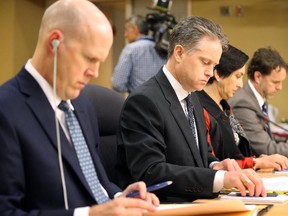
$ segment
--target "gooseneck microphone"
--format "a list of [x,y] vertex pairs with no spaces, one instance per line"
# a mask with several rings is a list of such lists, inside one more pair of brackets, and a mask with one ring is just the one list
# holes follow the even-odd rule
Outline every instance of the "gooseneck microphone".
[[[60,137],[60,133],[58,119],[56,113],[57,112],[54,112],[55,116],[56,134],[57,143],[58,155],[58,160],[60,172],[62,186],[63,188],[63,192],[65,209],[68,210],[69,208],[68,203],[68,199],[64,171],[62,157],[61,142]],[[57,61],[58,49],[60,42],[58,39],[54,39],[51,43],[51,44],[53,48],[54,57],[53,70],[53,89],[54,105],[56,108],[57,110],[56,97],[57,93],[56,92],[57,65]]]
[[280,125],[273,121],[272,121],[266,116],[260,113],[258,113],[256,114],[258,118],[264,121],[265,123],[268,122],[274,125],[279,128],[280,128],[286,132],[288,132],[288,129],[287,129],[284,127]]

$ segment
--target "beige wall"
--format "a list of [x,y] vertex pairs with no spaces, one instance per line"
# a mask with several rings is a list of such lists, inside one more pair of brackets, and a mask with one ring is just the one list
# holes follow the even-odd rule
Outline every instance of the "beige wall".
[[14,75],[26,62],[27,58],[31,57],[35,47],[37,39],[40,22],[44,9],[44,1],[38,0],[6,0],[4,1],[0,1],[0,22],[1,36],[0,45],[1,49],[0,56],[0,84],[2,83]]
[[0,54],[0,83],[2,83],[14,74],[14,65],[13,61],[14,51],[14,33],[15,29],[14,25],[15,15],[14,9],[15,1],[0,1],[0,18],[1,36],[0,45],[1,49]]
[[[192,0],[192,14],[209,18],[222,26],[231,43],[245,52],[251,57],[257,48],[271,46],[278,50],[284,59],[288,62],[288,45],[287,41],[288,29],[288,0],[218,0],[214,1],[210,0]],[[282,118],[288,118],[288,112],[286,99],[288,95],[288,79],[286,79],[283,86],[283,90],[278,93],[274,98],[270,100],[271,104],[279,108],[279,115],[278,120]],[[227,6],[230,12],[230,16],[220,16],[220,7]],[[241,5],[243,9],[243,13],[242,16],[237,16],[235,11],[237,5]]]
[[[172,8],[172,13],[178,19],[184,17],[188,14],[203,16],[213,20],[221,25],[229,38],[231,43],[244,51],[251,56],[256,49],[260,47],[271,46],[277,49],[288,62],[288,47],[287,43],[288,27],[288,0],[178,0],[174,0]],[[23,66],[33,53],[36,44],[40,22],[46,6],[56,0],[0,0],[0,20],[1,36],[0,45],[1,49],[0,56],[0,85],[13,76]],[[123,34],[123,27],[120,21],[121,17],[133,14],[140,13],[145,14],[151,12],[145,8],[149,4],[149,0],[118,0],[124,2],[124,6],[110,11],[107,7],[103,9],[112,21],[117,30],[112,50],[108,59],[100,68],[100,78],[93,82],[109,87],[111,86],[111,82],[110,78],[114,67],[118,59],[120,52],[125,44]],[[283,89],[275,98],[271,100],[271,103],[279,108],[279,118],[288,118],[288,111],[286,108],[286,98],[288,94],[288,78],[284,84]],[[227,6],[230,12],[230,16],[220,16],[220,6]],[[236,16],[235,11],[235,7],[240,4],[243,8],[243,16]],[[114,2],[110,1],[93,0],[96,2]],[[192,7],[187,9],[187,4]],[[125,13],[120,11],[125,9]]]

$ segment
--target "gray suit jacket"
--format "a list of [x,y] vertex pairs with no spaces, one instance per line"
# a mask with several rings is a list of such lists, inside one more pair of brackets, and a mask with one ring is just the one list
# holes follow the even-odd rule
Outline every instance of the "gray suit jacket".
[[125,103],[121,116],[121,125],[118,140],[118,169],[121,185],[126,185],[136,180],[143,180],[149,185],[169,180],[173,181],[173,185],[155,192],[160,196],[161,201],[170,201],[174,202],[181,201],[190,201],[199,198],[210,198],[218,195],[213,193],[213,183],[216,171],[208,168],[210,162],[218,160],[212,156],[210,147],[207,141],[207,131],[202,107],[195,93],[191,94],[194,107],[199,143],[199,151],[194,140],[188,121],[185,115],[174,90],[162,70],[157,75],[131,93]]
[[257,113],[262,113],[261,109],[257,100],[248,83],[246,83],[242,89],[238,90],[234,96],[228,101],[233,110],[236,117],[244,129],[249,140],[252,148],[256,156],[258,156],[261,154],[269,154],[267,155],[278,153],[283,155],[288,156],[288,143],[284,142],[276,142],[271,137],[267,129],[266,131],[265,122],[257,117]]

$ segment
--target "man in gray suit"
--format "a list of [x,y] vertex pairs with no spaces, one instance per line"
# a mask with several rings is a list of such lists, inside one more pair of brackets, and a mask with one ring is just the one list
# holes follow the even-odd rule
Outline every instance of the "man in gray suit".
[[248,66],[247,73],[248,81],[242,89],[238,90],[234,96],[229,101],[235,115],[243,127],[254,151],[255,155],[268,154],[268,155],[278,153],[288,156],[288,142],[278,141],[273,136],[270,129],[267,112],[267,100],[275,95],[278,91],[282,89],[282,83],[285,79],[288,68],[287,64],[276,50],[271,48],[259,48],[254,54]]

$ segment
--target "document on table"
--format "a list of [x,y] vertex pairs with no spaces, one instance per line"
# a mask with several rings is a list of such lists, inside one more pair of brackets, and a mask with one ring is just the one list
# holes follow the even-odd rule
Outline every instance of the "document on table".
[[282,177],[278,176],[280,177],[270,178],[262,178],[266,191],[274,191],[278,193],[279,192],[287,192],[288,194],[288,177]]
[[244,197],[240,196],[236,196],[237,192],[232,192],[227,195],[221,196],[220,200],[240,200],[244,202],[245,203],[262,204],[268,204],[283,203],[287,201],[288,201],[288,196],[284,195],[278,195],[274,197],[264,197],[246,196]]
[[[285,169],[280,171],[276,171],[273,173],[278,174],[287,174],[288,173],[288,169]],[[288,178],[288,177],[287,176],[287,178]]]
[[256,215],[257,210],[255,205],[245,205],[242,201],[238,200],[225,200],[223,201],[215,201],[206,203],[188,204],[178,204],[160,205],[156,211],[154,212],[148,212],[143,215],[148,216],[173,216],[178,215],[176,216],[185,215],[223,215],[224,213],[228,213],[232,215],[234,214],[232,213],[243,213],[243,215]]

